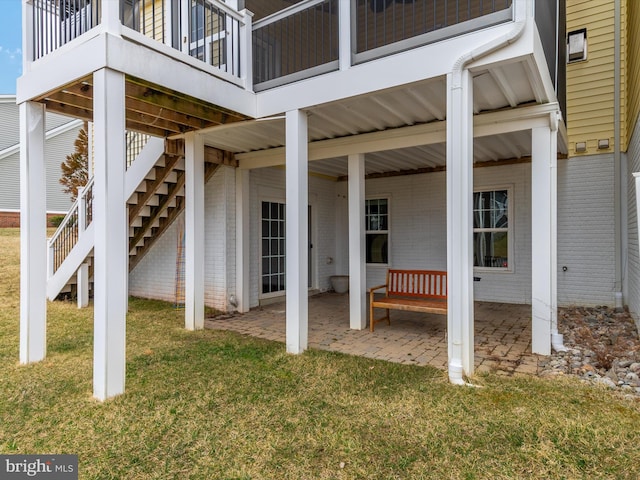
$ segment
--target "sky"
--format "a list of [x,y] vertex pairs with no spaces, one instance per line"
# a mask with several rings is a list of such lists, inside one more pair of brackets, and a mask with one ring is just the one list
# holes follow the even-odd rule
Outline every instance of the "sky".
[[21,7],[21,0],[0,0],[0,95],[12,94],[16,94],[16,80],[22,73],[22,66]]

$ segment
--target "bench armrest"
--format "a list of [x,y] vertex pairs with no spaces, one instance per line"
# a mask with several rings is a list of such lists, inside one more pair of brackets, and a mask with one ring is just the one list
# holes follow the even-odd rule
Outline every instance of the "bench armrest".
[[375,287],[372,287],[369,292],[370,294],[370,299],[373,300],[374,296],[374,291],[379,290],[384,288],[385,290],[387,287],[387,285],[385,283],[384,285],[380,285]]

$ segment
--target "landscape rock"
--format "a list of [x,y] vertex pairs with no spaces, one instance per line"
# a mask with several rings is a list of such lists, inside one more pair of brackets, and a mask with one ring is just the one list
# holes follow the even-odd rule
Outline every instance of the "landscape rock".
[[628,312],[617,312],[612,308],[601,306],[592,308],[584,307],[560,308],[558,314],[558,332],[563,335],[566,352],[556,352],[539,363],[539,375],[545,377],[565,374],[578,376],[586,382],[617,390],[640,400],[640,341],[635,323]]

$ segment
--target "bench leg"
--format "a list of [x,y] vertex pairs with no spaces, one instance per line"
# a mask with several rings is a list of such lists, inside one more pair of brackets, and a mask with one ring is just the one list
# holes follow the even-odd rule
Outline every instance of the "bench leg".
[[376,319],[374,317],[374,308],[372,303],[370,306],[370,331],[374,333],[375,324],[382,321],[386,320],[388,324],[389,326],[390,324],[390,310],[385,308],[386,312],[386,316]]

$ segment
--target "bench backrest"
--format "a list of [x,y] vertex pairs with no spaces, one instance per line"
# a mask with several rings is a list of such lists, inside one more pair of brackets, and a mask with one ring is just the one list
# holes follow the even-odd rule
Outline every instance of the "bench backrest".
[[445,299],[447,298],[447,279],[445,271],[420,270],[388,270],[387,275],[387,296],[394,296]]

